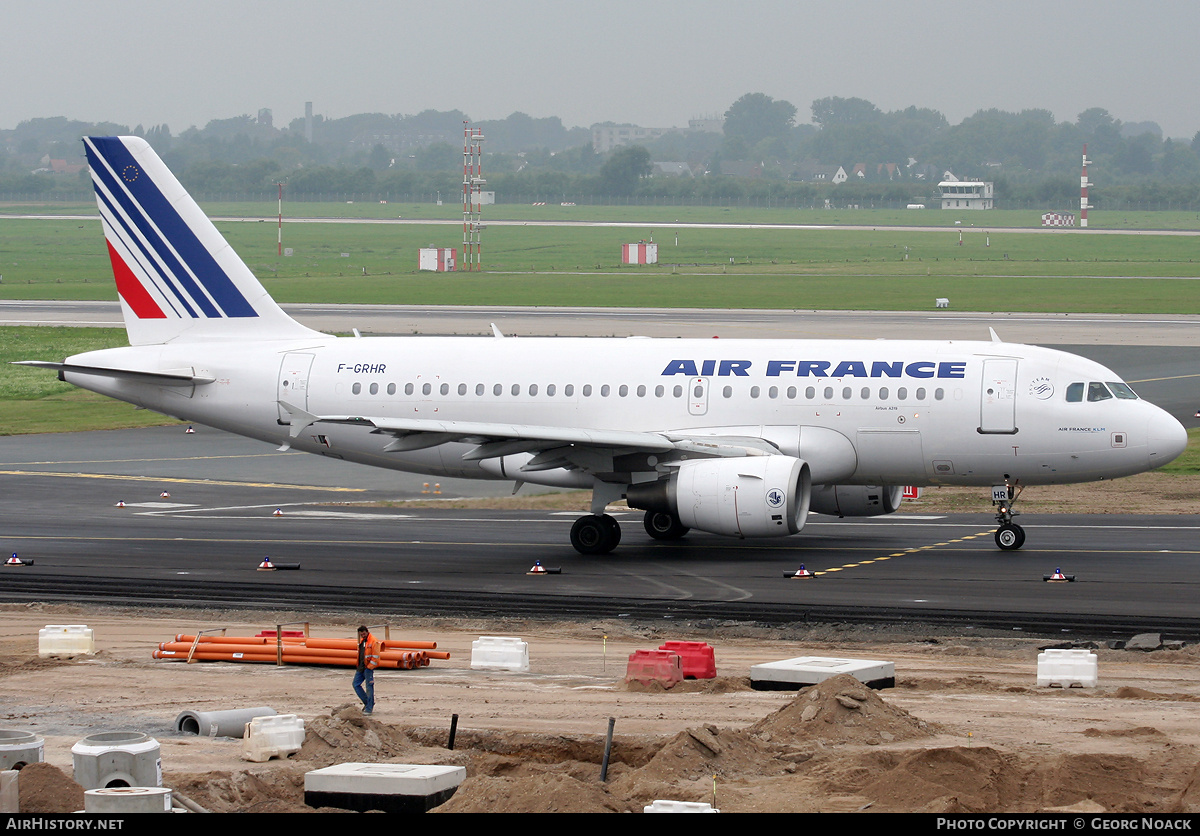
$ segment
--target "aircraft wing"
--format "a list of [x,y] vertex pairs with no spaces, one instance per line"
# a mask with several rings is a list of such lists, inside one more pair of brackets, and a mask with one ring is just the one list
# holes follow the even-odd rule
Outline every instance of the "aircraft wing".
[[[280,400],[280,405],[292,415],[290,437],[296,438],[311,425],[321,423],[368,427],[372,433],[393,435],[393,440],[384,448],[386,452],[414,451],[450,442],[470,443],[476,445],[463,456],[464,460],[475,461],[526,452],[537,453],[522,469],[536,470],[567,466],[593,470],[611,470],[611,458],[632,454],[658,454],[667,462],[676,454],[712,457],[734,457],[763,455],[779,452],[762,438],[698,436],[669,432],[648,432],[590,428],[578,428],[412,418],[384,418],[361,416],[317,416]],[[596,466],[597,453],[609,461],[608,467]]]

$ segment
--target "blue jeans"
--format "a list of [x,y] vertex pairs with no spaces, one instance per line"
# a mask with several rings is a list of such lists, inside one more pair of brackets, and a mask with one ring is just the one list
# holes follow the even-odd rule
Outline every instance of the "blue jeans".
[[364,711],[373,713],[374,700],[373,670],[365,669],[361,671],[357,671],[353,680],[353,687],[357,695],[364,705]]

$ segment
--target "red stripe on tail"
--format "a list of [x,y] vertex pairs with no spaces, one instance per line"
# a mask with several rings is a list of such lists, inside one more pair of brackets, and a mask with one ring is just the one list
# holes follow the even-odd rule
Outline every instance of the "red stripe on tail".
[[123,260],[116,252],[109,242],[108,250],[117,286],[118,292],[139,319],[165,319],[166,315],[157,304]]

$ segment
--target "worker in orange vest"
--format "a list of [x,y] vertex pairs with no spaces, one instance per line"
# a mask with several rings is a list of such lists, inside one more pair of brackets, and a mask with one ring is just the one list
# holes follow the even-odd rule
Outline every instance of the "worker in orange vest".
[[378,667],[380,659],[380,645],[365,625],[359,627],[357,631],[358,643],[358,652],[356,672],[353,682],[353,687],[357,695],[363,703],[363,714],[372,715],[374,707],[374,693],[373,672]]

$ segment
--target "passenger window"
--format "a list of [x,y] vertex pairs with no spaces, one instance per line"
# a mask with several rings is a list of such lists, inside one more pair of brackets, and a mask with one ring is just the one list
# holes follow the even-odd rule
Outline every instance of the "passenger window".
[[503,388],[501,384],[498,383],[493,386],[493,392],[494,396],[499,396],[502,394]]
[[589,384],[587,384],[582,387],[582,395],[585,397],[590,397],[592,394],[592,386]]
[[904,386],[897,389],[897,398],[900,400],[905,400],[907,397],[907,390]]
[[406,395],[412,395],[414,390],[413,383],[407,383],[404,390]]
[[923,388],[918,388],[916,391],[916,398],[921,401],[925,400],[926,396],[926,390]]
[[750,394],[751,398],[758,399],[760,392],[760,387],[756,386],[752,386],[750,390]]
[[549,397],[553,397],[556,392],[556,386],[553,384],[548,384],[546,388],[546,395]]
[[483,396],[485,393],[485,384],[480,383],[476,385],[475,392],[476,396]]
[[813,400],[816,396],[816,392],[815,387],[806,387],[805,394],[805,398],[809,400]]
[[850,400],[852,397],[852,391],[851,387],[844,387],[842,391],[842,396],[843,400]]
[[567,397],[572,397],[574,393],[574,388],[573,384],[567,384],[564,388],[564,395]]
[[779,391],[777,386],[771,386],[768,391],[768,396],[770,399],[774,399],[778,398]]
[[536,396],[538,392],[538,388],[537,384],[531,384],[528,389],[529,395],[532,396]]
[[370,394],[374,395],[378,394],[379,388],[378,383],[372,383],[369,388]]
[[627,396],[629,390],[627,385],[623,384],[619,386],[618,392],[619,396],[623,398]]
[[661,385],[655,386],[655,397],[660,398],[664,397],[665,391],[665,387]]
[[601,397],[608,397],[610,393],[611,389],[610,385],[605,384],[601,386],[600,393]]
[[732,395],[732,387],[727,385],[727,386],[723,387],[722,393],[724,398],[729,399]]
[[1095,382],[1088,383],[1088,393],[1087,398],[1089,402],[1096,402],[1112,398],[1112,394],[1108,390],[1103,383]]
[[645,397],[647,391],[645,385],[639,385],[636,391],[639,398]]
[[1084,390],[1084,383],[1080,382],[1075,382],[1068,385],[1066,392],[1066,402],[1082,402]]
[[824,397],[826,401],[831,401],[833,397],[833,387],[825,387],[824,392]]
[[422,389],[422,394],[428,396],[431,392],[431,383],[424,383]]
[[683,387],[680,385],[674,385],[672,393],[674,398],[681,398],[683,395]]
[[881,400],[887,400],[889,396],[889,391],[887,387],[881,387],[879,396]]
[[788,399],[795,399],[797,395],[797,388],[793,386],[787,389],[786,395]]
[[361,383],[356,382],[352,386],[352,393],[356,395],[361,393]]
[[460,383],[457,389],[458,395],[463,396],[467,394],[468,389],[466,383]]
[[514,396],[518,396],[520,393],[520,384],[513,384],[511,387],[511,394]]
[[387,387],[387,395],[394,395],[396,392],[396,383],[389,383]]

